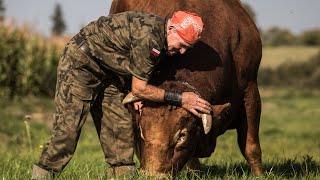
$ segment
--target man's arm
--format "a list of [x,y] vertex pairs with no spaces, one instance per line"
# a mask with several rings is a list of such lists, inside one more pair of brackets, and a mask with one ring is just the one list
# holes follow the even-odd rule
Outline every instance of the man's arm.
[[135,96],[142,97],[140,98],[146,99],[152,101],[159,102],[163,102],[164,96],[164,90],[148,84],[147,82],[139,79],[134,76],[132,76],[132,94]]
[[[147,82],[139,79],[133,76],[132,77],[132,94],[139,97],[152,101],[159,102],[163,102],[164,98],[165,90],[162,89],[148,84]],[[201,115],[197,112],[200,111],[204,113],[210,113],[211,109],[210,103],[206,101],[201,98],[196,94],[191,92],[186,92],[182,93],[182,99],[181,106],[189,111],[195,115],[199,117],[201,117]]]

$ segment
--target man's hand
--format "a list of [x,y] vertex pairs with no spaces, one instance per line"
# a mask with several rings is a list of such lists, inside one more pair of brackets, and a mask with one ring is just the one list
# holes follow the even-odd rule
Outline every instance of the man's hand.
[[134,101],[134,106],[135,110],[139,111],[140,116],[141,116],[143,104],[142,101],[136,101],[135,103]]
[[200,118],[201,118],[201,114],[198,111],[208,114],[209,114],[212,109],[210,103],[205,100],[201,98],[196,94],[191,92],[184,92],[182,95],[182,107],[186,109],[192,113]]

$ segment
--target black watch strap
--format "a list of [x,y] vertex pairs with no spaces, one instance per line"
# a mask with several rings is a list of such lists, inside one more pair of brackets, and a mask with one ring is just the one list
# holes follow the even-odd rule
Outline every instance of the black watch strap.
[[182,105],[182,94],[181,92],[165,91],[164,98],[164,102],[165,102],[171,105],[180,106]]

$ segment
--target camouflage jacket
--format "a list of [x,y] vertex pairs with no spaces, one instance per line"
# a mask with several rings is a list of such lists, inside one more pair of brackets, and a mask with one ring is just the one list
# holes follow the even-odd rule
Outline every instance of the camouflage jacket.
[[159,60],[160,54],[165,54],[166,47],[166,35],[165,31],[166,21],[158,16],[142,12],[126,12],[122,13],[110,15],[106,17],[102,16],[97,21],[93,21],[81,30],[81,34],[85,37],[94,56],[101,60],[102,64],[116,73],[125,77],[130,77],[132,75],[144,81],[148,81],[155,67]]

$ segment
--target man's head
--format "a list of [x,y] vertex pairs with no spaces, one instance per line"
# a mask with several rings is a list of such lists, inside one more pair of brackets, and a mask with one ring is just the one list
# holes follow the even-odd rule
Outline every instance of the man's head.
[[168,53],[169,55],[173,55],[179,52],[180,54],[184,54],[187,49],[192,46],[200,39],[200,35],[203,29],[203,23],[201,17],[194,13],[182,11],[178,11],[173,14],[173,15],[171,19],[169,19],[167,26],[167,33],[168,49]]

